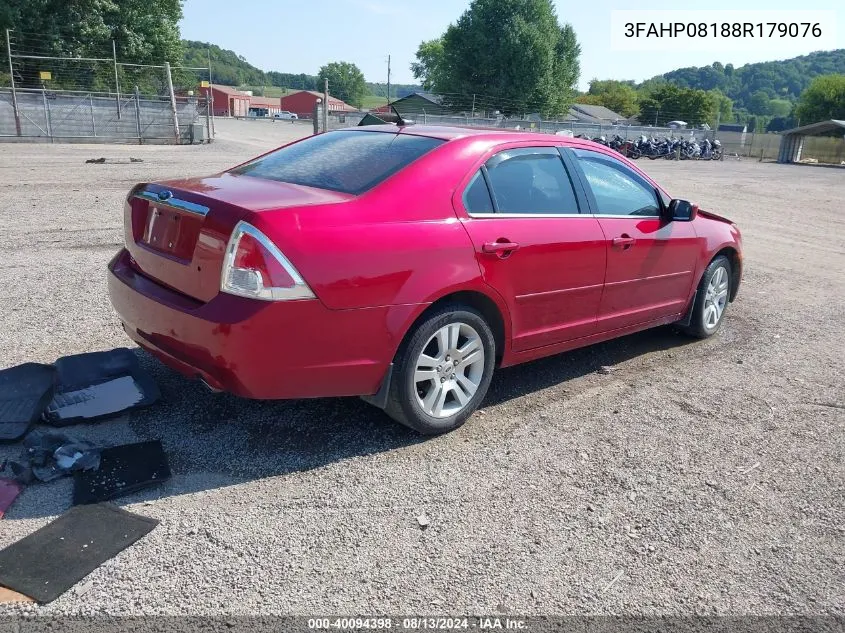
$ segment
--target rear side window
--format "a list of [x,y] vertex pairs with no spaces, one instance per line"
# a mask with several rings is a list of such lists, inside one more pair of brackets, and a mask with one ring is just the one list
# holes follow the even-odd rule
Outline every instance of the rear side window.
[[576,196],[571,182],[556,148],[549,147],[507,149],[487,161],[486,168],[499,213],[518,214],[575,214],[579,212]]
[[401,134],[344,130],[317,135],[278,150],[232,170],[232,173],[296,184],[357,195],[367,191],[444,142],[440,139]]
[[481,171],[478,171],[475,175],[466,189],[464,195],[464,205],[468,213],[478,214],[481,213],[493,213],[494,209],[487,185]]

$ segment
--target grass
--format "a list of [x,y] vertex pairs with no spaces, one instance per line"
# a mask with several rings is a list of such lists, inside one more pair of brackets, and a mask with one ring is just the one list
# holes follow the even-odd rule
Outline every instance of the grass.
[[377,95],[365,95],[362,101],[362,109],[370,109],[377,108],[386,104],[387,102],[386,97]]

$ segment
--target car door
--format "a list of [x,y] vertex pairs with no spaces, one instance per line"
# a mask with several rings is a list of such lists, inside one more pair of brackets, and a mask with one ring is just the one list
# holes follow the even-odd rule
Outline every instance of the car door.
[[588,213],[586,197],[578,181],[571,177],[557,148],[550,146],[509,148],[495,153],[471,177],[455,197],[455,206],[473,243],[483,278],[505,298],[511,313],[513,351],[522,351],[588,335],[594,333],[605,272],[605,252],[604,237],[597,220]]
[[692,223],[667,221],[662,217],[663,202],[659,191],[643,176],[610,154],[582,148],[569,149],[586,187],[590,205],[606,237],[607,267],[605,283],[599,309],[598,330],[602,332],[635,325],[681,313],[685,308],[691,293],[700,246]]

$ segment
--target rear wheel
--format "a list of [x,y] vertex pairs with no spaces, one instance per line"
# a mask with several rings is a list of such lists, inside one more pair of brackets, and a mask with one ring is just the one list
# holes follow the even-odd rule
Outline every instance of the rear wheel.
[[710,263],[704,273],[700,282],[693,307],[689,325],[681,327],[683,331],[698,338],[706,338],[716,333],[721,325],[729,300],[731,288],[731,264],[725,256],[718,256]]
[[488,390],[495,363],[495,342],[493,333],[481,314],[467,306],[446,306],[434,312],[417,325],[400,348],[394,361],[394,372],[385,411],[395,420],[425,435],[441,434],[459,428],[478,407]]

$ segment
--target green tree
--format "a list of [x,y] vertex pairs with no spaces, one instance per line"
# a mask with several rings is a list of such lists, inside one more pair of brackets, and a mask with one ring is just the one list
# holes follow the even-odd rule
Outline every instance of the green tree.
[[456,24],[450,25],[441,39],[442,43],[424,42],[418,52],[422,53],[412,68],[424,84],[444,94],[447,104],[468,110],[473,94],[479,96],[479,106],[489,110],[496,109],[506,114],[537,112],[549,117],[565,112],[573,97],[580,70],[578,60],[580,48],[570,24],[560,24],[551,0],[473,0]]
[[830,119],[845,120],[845,74],[832,74],[817,77],[801,95],[794,113],[802,125]]
[[[715,89],[710,91],[716,103],[716,111],[718,114],[718,122],[722,123],[733,121],[733,101],[719,90]],[[712,125],[716,125],[716,121],[713,121]]]
[[612,80],[603,80],[593,79],[590,83],[588,93],[577,98],[577,102],[604,106],[626,117],[631,117],[639,112],[638,95],[631,82]]
[[696,126],[713,121],[718,107],[716,98],[713,93],[695,89],[681,88],[672,84],[664,84],[654,89],[650,94],[640,99],[640,115],[642,123],[663,125],[673,120],[683,120],[691,126]]
[[769,114],[775,117],[786,117],[792,110],[793,106],[792,102],[787,99],[771,99],[768,104],[768,108]]
[[[182,0],[4,0],[0,5],[0,31],[11,28],[13,44],[34,54],[43,56],[104,58],[111,55],[113,39],[120,60],[139,64],[160,64],[166,60],[176,64],[182,59],[182,46],[179,34],[178,23],[182,16]],[[38,85],[38,71],[49,65],[54,72],[54,86],[93,89],[113,89],[113,70],[109,64],[96,62],[86,65],[18,59],[14,67],[22,85]]]
[[768,94],[762,90],[758,90],[752,94],[748,104],[748,108],[751,113],[764,115],[769,113],[769,105],[770,99]]
[[444,61],[444,54],[443,37],[422,42],[418,48],[416,55],[417,61],[411,64],[411,69],[415,78],[420,80],[424,89],[442,94],[452,92],[452,88],[449,84],[449,73]]
[[367,92],[365,79],[363,74],[355,64],[347,62],[332,62],[320,68],[318,75],[318,89],[322,89],[324,80],[329,79],[329,94],[360,109],[363,102],[363,98]]

